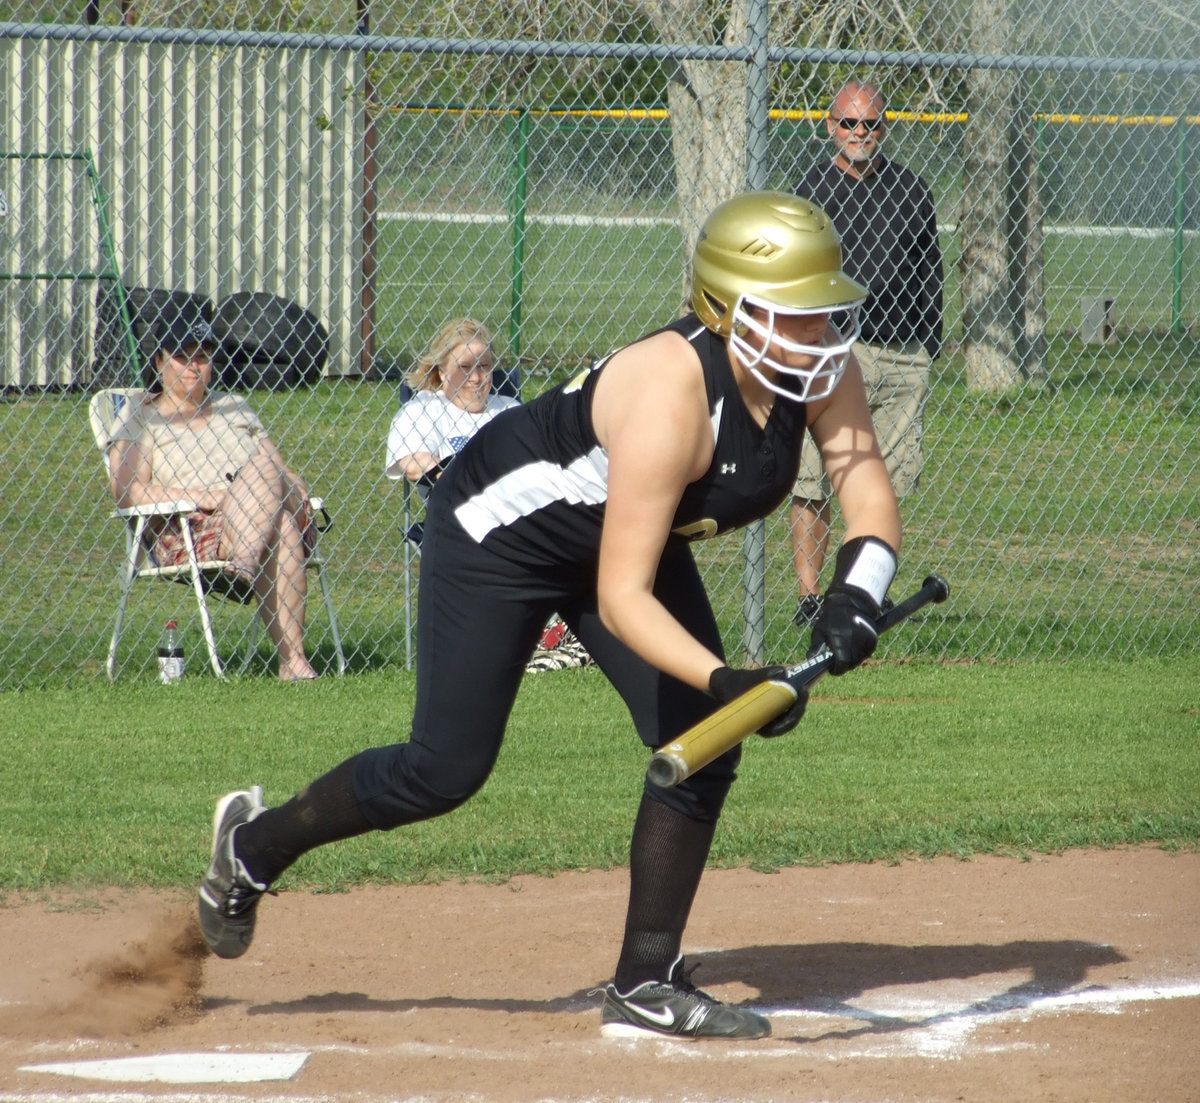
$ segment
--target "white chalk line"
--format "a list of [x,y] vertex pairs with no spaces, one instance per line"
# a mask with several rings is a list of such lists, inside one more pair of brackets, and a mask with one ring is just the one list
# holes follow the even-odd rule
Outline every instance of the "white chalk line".
[[[529,224],[546,225],[562,227],[607,228],[632,227],[669,227],[678,225],[678,220],[664,217],[650,216],[541,215],[537,214],[526,214],[524,221]],[[480,225],[506,225],[512,222],[512,216],[504,214],[387,211],[376,214],[378,221],[403,221],[425,223]]]
[[[561,227],[629,228],[672,227],[678,225],[678,219],[664,216],[611,216],[576,214],[525,214],[525,223]],[[1172,227],[1102,226],[1064,225],[1045,225],[1041,231],[1047,235],[1088,238],[1097,237],[1128,237],[1143,240],[1173,237],[1176,231]],[[478,225],[505,225],[511,223],[512,215],[499,213],[410,212],[397,210],[377,213],[377,220],[428,223]],[[953,235],[959,229],[956,223],[948,222],[939,225],[940,232]],[[1182,232],[1189,239],[1200,233],[1189,229]]]
[[[830,1050],[829,1057],[839,1060],[855,1057],[893,1058],[908,1055],[929,1058],[957,1059],[969,1052],[995,1052],[1026,1047],[1025,1043],[980,1047],[970,1041],[977,1028],[1003,1022],[1027,1022],[1043,1016],[1078,1010],[1119,1015],[1128,1004],[1200,997],[1200,980],[1174,980],[1119,988],[1092,986],[1065,992],[1043,993],[1023,986],[989,994],[981,992],[977,997],[957,1006],[916,995],[866,998],[856,1003],[832,1003],[824,1008],[776,1008],[764,1012],[774,1021],[783,1020],[814,1032],[811,1042],[859,1039],[867,1044],[851,1048],[840,1046]],[[852,1024],[848,1029],[829,1031],[830,1021],[839,1017]]]
[[[776,1007],[762,1010],[776,1026],[775,1038],[737,1046],[726,1043],[713,1046],[650,1036],[644,1039],[611,1041],[598,1037],[586,1047],[654,1046],[655,1058],[692,1062],[702,1061],[812,1059],[823,1056],[841,1062],[855,1057],[873,1059],[905,1057],[956,1059],[969,1054],[1030,1048],[1028,1043],[981,1047],[970,1043],[975,1029],[994,1023],[1021,1021],[1078,1010],[1119,1015],[1128,1004],[1200,997],[1200,980],[1175,980],[1118,988],[1091,986],[1073,991],[1039,994],[1026,988],[1005,990],[960,1004],[914,995],[882,993],[855,1003],[832,1001],[825,1007]],[[233,1095],[218,1090],[156,1093],[123,1090],[80,1092],[0,1092],[0,1103],[228,1103]],[[523,1060],[522,1052],[450,1045],[400,1042],[393,1046],[316,1045],[304,1047],[307,1052],[331,1052],[465,1060]],[[255,1097],[257,1103],[329,1103],[333,1096],[282,1093]],[[578,1049],[579,1042],[556,1043],[549,1039],[529,1059],[544,1060],[548,1049]],[[389,1095],[389,1103],[435,1103],[437,1095],[420,1094],[402,1099]],[[789,1030],[812,1031],[811,1037],[780,1036],[780,1026]],[[606,1094],[604,1103],[634,1103]],[[830,1043],[821,1054],[813,1043]],[[574,1098],[571,1103],[593,1103]]]
[[[1061,993],[1040,993],[1028,989],[1010,990],[990,996],[955,1011],[942,1001],[927,998],[895,999],[863,1002],[876,1004],[876,1008],[866,1007],[853,1017],[868,1019],[883,1017],[912,1021],[915,1025],[921,1020],[953,1014],[994,1020],[1002,1015],[1051,1013],[1067,1009],[1086,1007],[1119,1011],[1126,1003],[1200,997],[1200,980],[1173,981],[1119,988],[1094,985]],[[773,1017],[824,1017],[830,1014],[843,1014],[853,1005],[838,1003],[825,1008],[805,1009],[783,1007],[763,1012]],[[988,1006],[979,1008],[978,1003],[985,1001]]]
[[[228,1103],[245,1097],[232,1095],[227,1091],[148,1092],[109,1090],[111,1091],[0,1093],[2,1103]],[[257,1095],[253,1097],[255,1103],[346,1103],[342,1097],[327,1095],[299,1095],[293,1094]],[[406,1100],[396,1099],[393,1103],[419,1103],[419,1096]]]

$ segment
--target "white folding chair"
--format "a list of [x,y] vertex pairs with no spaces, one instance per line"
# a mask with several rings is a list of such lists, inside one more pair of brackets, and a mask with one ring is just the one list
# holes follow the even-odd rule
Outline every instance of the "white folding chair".
[[[207,599],[210,592],[245,605],[256,601],[253,591],[246,583],[234,581],[226,571],[228,560],[199,560],[188,523],[180,524],[188,555],[187,562],[178,566],[162,566],[154,560],[152,519],[187,515],[195,511],[196,503],[185,499],[117,509],[110,515],[123,524],[125,549],[119,577],[119,598],[106,665],[109,681],[116,680],[116,658],[129,596],[136,581],[143,579],[160,579],[190,584],[195,596],[212,669],[219,678],[225,674],[218,652]],[[114,388],[98,391],[89,402],[89,421],[94,440],[101,453],[106,482],[110,481],[108,442],[128,403],[143,401],[147,393],[141,388]],[[316,570],[328,617],[340,674],[345,672],[346,662],[326,570],[326,560],[317,545],[307,559],[306,568]],[[256,649],[261,626],[260,617],[254,616],[241,670],[246,670]],[[310,497],[310,504],[316,516],[324,513],[324,503],[319,497]]]

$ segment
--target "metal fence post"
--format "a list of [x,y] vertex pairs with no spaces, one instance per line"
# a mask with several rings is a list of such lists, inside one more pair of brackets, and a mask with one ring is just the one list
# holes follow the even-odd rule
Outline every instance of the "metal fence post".
[[1181,116],[1176,123],[1177,136],[1176,149],[1176,169],[1174,183],[1174,200],[1172,276],[1171,333],[1178,334],[1183,333],[1183,298],[1182,294],[1184,243],[1184,228],[1186,201],[1187,136],[1188,124],[1186,118]]
[[[767,0],[748,0],[747,23],[747,44],[752,52],[747,74],[747,138],[746,185],[749,190],[762,189],[766,183],[770,102],[767,66],[767,38],[769,22]],[[760,666],[765,660],[765,523],[759,520],[744,529],[742,541],[743,568],[742,647],[745,662]]]
[[[379,137],[376,122],[377,104],[370,64],[365,64],[363,80],[363,102],[364,124],[362,154],[362,200],[363,208],[361,272],[362,280],[361,301],[362,317],[360,326],[359,371],[364,378],[373,378],[375,374],[376,239],[377,233],[377,150]],[[370,0],[356,0],[356,35],[370,35]]]

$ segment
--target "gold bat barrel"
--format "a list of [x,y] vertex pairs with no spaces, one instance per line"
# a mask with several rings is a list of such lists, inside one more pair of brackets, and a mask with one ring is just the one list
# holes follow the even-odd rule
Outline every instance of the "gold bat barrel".
[[759,684],[727,704],[674,740],[660,747],[651,758],[647,771],[648,780],[661,787],[669,787],[677,784],[786,711],[797,700],[798,692],[785,682],[769,681]]

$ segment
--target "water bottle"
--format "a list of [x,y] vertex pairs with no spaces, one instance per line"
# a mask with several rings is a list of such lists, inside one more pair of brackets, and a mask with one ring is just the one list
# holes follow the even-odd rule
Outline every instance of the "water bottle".
[[178,683],[184,675],[185,662],[181,636],[175,620],[169,620],[166,625],[157,649],[158,674],[160,682],[167,685]]

